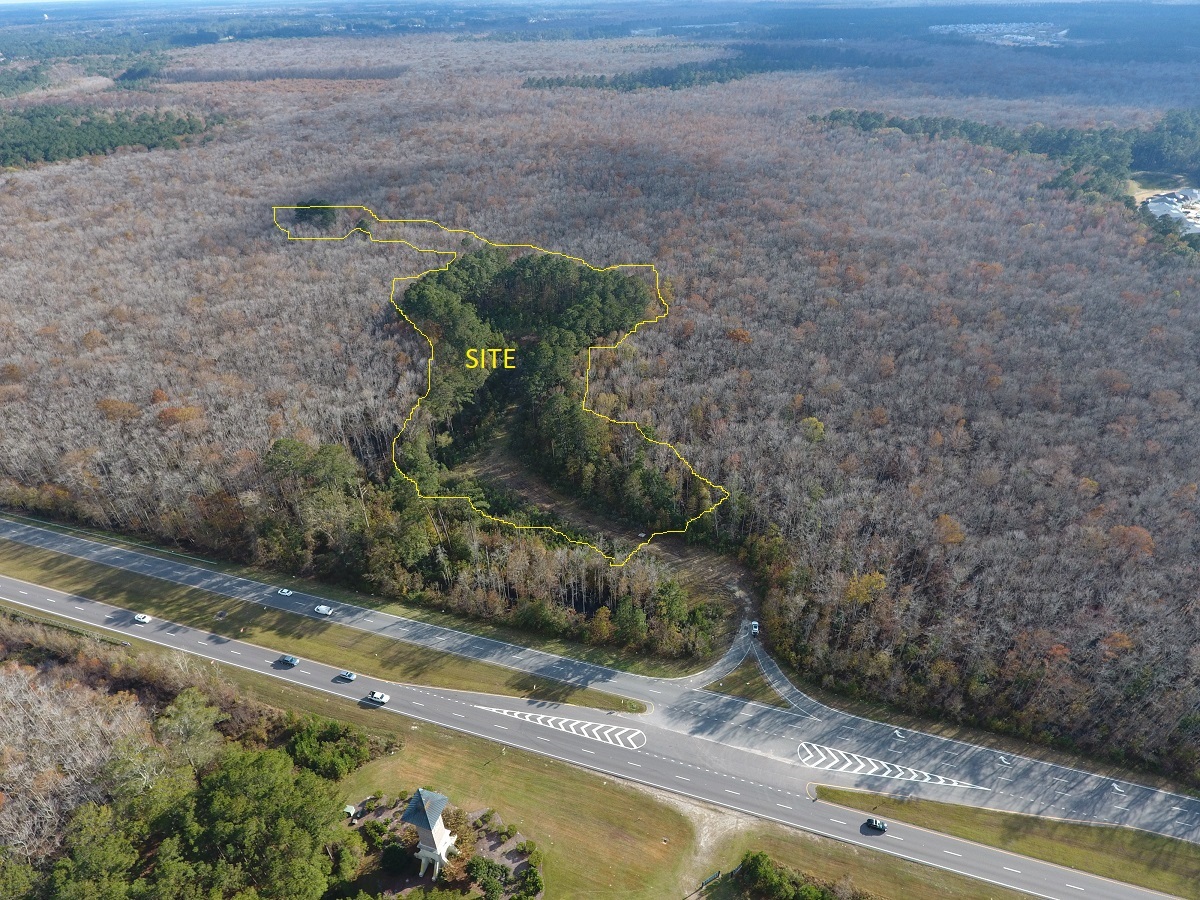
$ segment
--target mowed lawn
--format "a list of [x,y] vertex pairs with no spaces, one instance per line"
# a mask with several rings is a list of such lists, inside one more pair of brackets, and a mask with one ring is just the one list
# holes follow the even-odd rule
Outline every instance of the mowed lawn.
[[[372,795],[394,796],[421,786],[437,790],[471,813],[490,807],[544,850],[548,898],[624,898],[628,900],[657,900],[688,895],[711,872],[731,870],[747,850],[764,850],[781,863],[835,882],[850,874],[854,884],[889,900],[935,897],[959,900],[1018,900],[1026,895],[770,823],[741,817],[725,837],[699,844],[693,823],[677,808],[617,779],[431,725],[391,716],[382,719],[376,711],[240,670],[226,670],[248,695],[276,706],[343,719],[376,732],[400,737],[405,745],[394,754],[369,763],[343,781],[346,803],[357,803]],[[711,815],[724,816],[727,812],[706,806]],[[383,727],[382,721],[400,723],[394,728]]]
[[706,690],[733,696],[781,708],[790,708],[789,704],[772,688],[763,675],[756,659],[752,656],[748,656],[733,672],[706,686]]
[[0,570],[10,576],[140,612],[287,653],[395,681],[563,702],[607,710],[642,711],[642,704],[592,689],[583,689],[352,629],[196,589],[0,539]]
[[[708,865],[696,871],[696,882],[718,870],[729,872],[747,851],[764,851],[778,863],[836,884],[848,876],[853,886],[889,900],[999,900],[1028,900],[1027,894],[990,885],[981,881],[763,821],[725,836],[708,855]],[[740,900],[743,896],[730,879],[722,879],[701,895],[710,900]]]
[[1075,869],[1183,897],[1200,899],[1200,846],[1131,829],[1070,823],[1035,817],[922,800],[905,799],[870,793],[817,787],[819,798],[887,819],[893,819]]

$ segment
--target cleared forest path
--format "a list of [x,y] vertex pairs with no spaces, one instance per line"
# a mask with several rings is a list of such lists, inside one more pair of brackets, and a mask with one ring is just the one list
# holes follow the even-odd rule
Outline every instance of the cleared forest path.
[[[613,542],[632,546],[641,542],[637,528],[610,516],[557,489],[541,476],[530,470],[510,448],[507,431],[501,429],[483,449],[454,470],[505,488],[546,513],[573,527]],[[753,580],[750,571],[732,556],[701,545],[689,544],[679,535],[662,535],[640,552],[656,557],[669,567],[675,579],[694,597],[721,601],[731,610],[718,641],[722,650],[731,643],[740,623],[751,614]]]

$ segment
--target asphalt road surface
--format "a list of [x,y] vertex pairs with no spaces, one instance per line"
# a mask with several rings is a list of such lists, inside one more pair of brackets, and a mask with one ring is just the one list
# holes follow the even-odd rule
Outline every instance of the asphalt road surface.
[[[351,683],[337,679],[338,665],[305,660],[290,668],[278,661],[287,648],[269,650],[160,620],[138,626],[131,611],[0,576],[0,599],[320,689],[366,705],[367,691],[380,689],[392,697],[380,714],[399,713],[867,847],[1043,897],[1142,898],[1158,894],[894,822],[885,835],[867,829],[860,814],[810,799],[812,782],[1094,822],[1119,822],[1194,841],[1200,836],[1200,801],[1177,795],[854,717],[824,707],[791,686],[747,632],[742,634],[726,656],[709,671],[681,679],[659,679],[632,675],[307,594],[280,595],[274,586],[1,519],[0,537],[313,617],[316,604],[328,604],[338,624],[646,701],[652,709],[645,715],[609,713],[556,704],[395,684],[363,676]],[[700,689],[734,668],[748,651],[757,654],[772,681],[794,708],[769,707]]]

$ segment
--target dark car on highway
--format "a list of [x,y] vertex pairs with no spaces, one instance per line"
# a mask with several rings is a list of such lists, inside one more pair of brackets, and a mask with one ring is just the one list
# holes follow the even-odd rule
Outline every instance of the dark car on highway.
[[299,659],[296,656],[286,655],[281,658],[280,662],[284,665],[290,667],[294,667],[299,663]]

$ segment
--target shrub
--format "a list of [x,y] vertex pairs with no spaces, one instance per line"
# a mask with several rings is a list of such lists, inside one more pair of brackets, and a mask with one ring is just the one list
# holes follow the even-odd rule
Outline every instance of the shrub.
[[388,832],[388,827],[384,822],[377,820],[371,820],[363,824],[360,829],[360,833],[366,846],[370,852],[379,852],[383,847],[385,838]]
[[393,874],[404,874],[416,858],[400,843],[391,842],[384,845],[381,856],[380,865],[386,871]]
[[511,874],[510,870],[502,864],[481,856],[475,856],[466,864],[466,872],[472,881],[483,887],[485,881],[495,881],[502,885],[508,883]]
[[330,780],[339,780],[370,759],[369,741],[365,732],[356,726],[310,715],[294,726],[287,743],[287,751],[297,765]]

